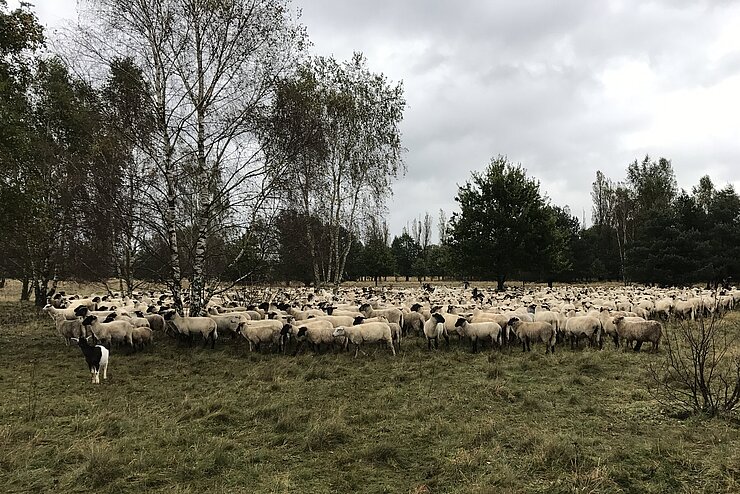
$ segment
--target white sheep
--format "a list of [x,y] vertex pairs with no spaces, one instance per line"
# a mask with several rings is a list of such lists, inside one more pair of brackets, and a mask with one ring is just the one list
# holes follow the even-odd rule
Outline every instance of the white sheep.
[[390,326],[386,323],[382,322],[372,322],[355,326],[339,327],[334,330],[333,337],[346,337],[348,342],[355,345],[355,353],[354,357],[356,358],[363,343],[381,342],[385,342],[391,350],[393,356],[396,355]]
[[599,348],[603,348],[602,335],[603,328],[600,318],[589,316],[579,316],[566,319],[564,332],[564,336],[570,340],[572,350],[578,345],[578,341],[582,338],[587,338],[590,344],[598,344]]
[[51,304],[47,304],[42,310],[48,313],[51,318],[56,321],[59,317],[67,320],[76,320],[78,317],[73,308],[56,308]]
[[134,349],[141,350],[146,346],[153,342],[153,331],[148,327],[141,326],[137,327],[134,327],[132,333],[132,342]]
[[359,310],[364,316],[370,318],[382,315],[386,317],[389,321],[397,324],[402,327],[403,325],[403,312],[399,309],[393,307],[382,309],[374,309],[371,304],[366,303],[359,306]]
[[449,338],[445,323],[445,318],[440,314],[435,312],[431,314],[431,318],[424,323],[423,329],[428,345],[428,349],[431,350],[432,346],[432,339],[436,350],[438,348],[439,338],[441,335],[445,340],[447,345],[449,348]]
[[349,326],[354,324],[354,317],[347,315],[325,315],[323,316],[311,316],[305,321],[320,320],[329,321],[334,327],[343,326]]
[[546,353],[550,352],[554,353],[556,341],[556,331],[550,323],[542,321],[528,322],[522,321],[517,317],[512,317],[507,324],[522,343],[523,347],[523,352],[531,350],[530,346],[530,342],[542,341],[546,346]]
[[211,349],[215,348],[215,342],[218,337],[217,324],[214,320],[208,317],[200,317],[196,316],[190,317],[182,317],[176,310],[170,310],[165,315],[165,320],[174,326],[176,332],[182,339],[187,339],[191,346],[195,336],[200,335],[204,341],[203,347],[207,346],[208,340],[211,339]]
[[404,321],[403,332],[404,336],[410,333],[419,336],[423,333],[423,327],[425,320],[422,314],[418,312],[414,311],[405,312],[403,317]]
[[297,355],[306,341],[313,347],[314,351],[319,351],[322,344],[328,347],[334,347],[336,343],[341,348],[344,344],[344,337],[340,336],[336,337],[334,335],[335,327],[330,324],[327,326],[300,326],[295,335],[295,339],[299,344],[294,354]]
[[89,315],[81,322],[85,326],[89,326],[91,332],[95,339],[105,345],[107,342],[107,347],[111,346],[113,342],[125,344],[133,348],[133,344],[132,335],[134,327],[130,322],[123,320],[106,323],[101,323],[96,315]]
[[502,341],[501,342],[502,333],[501,326],[497,323],[492,321],[488,322],[483,322],[471,323],[466,318],[462,317],[457,320],[455,325],[457,330],[460,335],[470,338],[472,342],[472,352],[477,353],[478,340],[490,340],[493,350],[495,342],[500,348]]
[[240,335],[248,341],[250,351],[259,350],[262,344],[271,345],[277,345],[279,350],[283,350],[283,345],[281,342],[281,331],[285,325],[281,320],[277,320],[267,319],[269,320],[251,321],[243,322],[239,330]]
[[229,335],[232,340],[237,336],[240,325],[246,320],[238,315],[229,314],[221,315],[216,315],[210,314],[206,317],[213,319],[216,323],[219,336]]
[[634,320],[626,320],[625,316],[618,315],[613,318],[613,322],[616,327],[619,337],[625,339],[629,346],[632,341],[636,341],[634,349],[638,353],[643,342],[648,341],[652,343],[652,351],[657,352],[659,343],[662,335],[662,326],[660,322],[651,320],[636,321]]
[[[563,330],[561,322],[563,318],[561,314],[557,312],[553,311],[539,311],[534,314],[534,322],[546,322],[550,324],[555,330],[558,336],[562,336],[562,332]],[[522,318],[516,315],[521,321]]]

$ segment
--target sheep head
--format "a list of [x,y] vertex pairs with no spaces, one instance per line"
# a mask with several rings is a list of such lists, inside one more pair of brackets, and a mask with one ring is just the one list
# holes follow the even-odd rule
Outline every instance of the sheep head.
[[98,320],[97,316],[93,315],[89,315],[82,321],[82,325],[89,326],[87,325],[92,325],[94,322]]
[[441,314],[437,313],[432,314],[432,316],[435,320],[436,320],[437,324],[443,324],[445,323],[445,319],[444,318]]

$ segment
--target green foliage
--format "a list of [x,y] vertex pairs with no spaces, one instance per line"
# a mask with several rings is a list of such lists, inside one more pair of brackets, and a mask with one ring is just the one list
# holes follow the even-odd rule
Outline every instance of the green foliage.
[[327,228],[330,235],[327,252],[317,251],[318,241],[308,230],[307,247],[312,259],[315,283],[338,283],[343,277],[348,252],[354,239],[364,234],[359,225],[367,225],[377,217],[390,190],[391,182],[403,169],[401,138],[399,127],[405,106],[402,84],[391,84],[384,75],[370,72],[363,54],[355,53],[351,60],[341,63],[330,57],[315,57],[302,64],[293,75],[280,81],[263,140],[269,153],[280,166],[275,168],[276,180],[283,184],[285,202],[292,207],[298,207],[302,215],[319,219]]
[[421,247],[405,230],[400,237],[394,237],[390,247],[395,260],[395,265],[397,269],[397,273],[403,277],[408,281],[411,276],[415,274],[414,265],[418,260],[422,252]]
[[374,279],[377,285],[380,277],[389,275],[393,273],[395,267],[393,253],[388,243],[389,239],[388,227],[386,223],[380,224],[376,221],[372,221],[368,230],[363,253],[364,266],[366,273]]
[[483,173],[473,172],[471,180],[459,188],[456,200],[460,207],[460,213],[454,213],[450,221],[451,226],[450,245],[455,255],[457,270],[464,276],[470,278],[499,280],[499,290],[511,274],[519,271],[540,272],[550,267],[551,260],[548,256],[553,239],[554,227],[552,212],[548,206],[546,198],[541,195],[538,181],[527,177],[523,168],[508,161],[506,157],[500,156],[493,159]]

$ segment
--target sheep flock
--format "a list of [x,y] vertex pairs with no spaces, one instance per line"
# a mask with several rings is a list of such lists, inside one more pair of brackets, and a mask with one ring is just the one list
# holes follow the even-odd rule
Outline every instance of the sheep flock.
[[557,347],[575,349],[588,346],[598,350],[615,349],[640,350],[643,343],[651,343],[650,351],[658,352],[666,321],[674,319],[694,319],[723,314],[734,309],[740,298],[740,290],[663,289],[637,286],[614,287],[566,286],[554,288],[512,288],[505,292],[462,286],[432,286],[427,284],[417,288],[392,288],[348,287],[337,291],[303,288],[266,288],[252,291],[249,299],[236,291],[211,298],[203,314],[188,315],[187,303],[182,314],[175,312],[171,295],[163,292],[139,292],[130,297],[93,295],[83,296],[58,293],[43,309],[51,318],[56,332],[67,345],[84,337],[107,348],[131,353],[145,348],[162,339],[172,339],[185,348],[199,341],[206,345],[247,343],[250,351],[270,352],[283,355],[295,355],[301,352],[354,352],[355,357],[367,351],[380,350],[394,356],[406,345],[426,345],[429,351],[451,345],[470,345],[473,352],[486,347],[497,350],[521,348],[523,352],[541,346],[545,353],[557,352]]

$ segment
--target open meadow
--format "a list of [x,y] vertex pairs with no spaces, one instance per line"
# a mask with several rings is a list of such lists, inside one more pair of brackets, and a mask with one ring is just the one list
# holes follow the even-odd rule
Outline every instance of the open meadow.
[[[184,346],[164,336],[140,353],[112,350],[107,382],[94,387],[79,348],[62,344],[49,317],[29,305],[11,301],[6,291],[0,304],[0,492],[157,492],[180,493],[229,492],[399,492],[403,493],[474,492],[740,492],[740,427],[735,420],[676,417],[664,412],[648,391],[650,363],[666,357],[664,347],[659,354],[618,350],[608,341],[602,351],[587,349],[573,351],[561,344],[554,355],[545,355],[541,343],[528,354],[485,350],[474,355],[454,338],[450,349],[429,352],[422,338],[407,338],[395,359],[384,347],[369,347],[355,360],[350,353],[303,354],[296,357],[267,353],[250,353],[245,343],[219,339],[215,350]],[[737,312],[726,317],[738,320]]]

